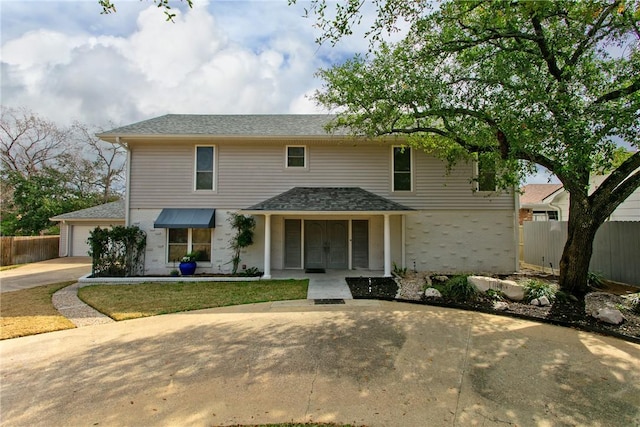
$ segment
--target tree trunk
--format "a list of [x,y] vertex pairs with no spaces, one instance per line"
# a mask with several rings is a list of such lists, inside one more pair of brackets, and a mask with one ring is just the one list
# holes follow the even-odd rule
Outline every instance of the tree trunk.
[[582,203],[570,203],[568,230],[568,237],[560,261],[560,275],[559,284],[561,289],[572,294],[584,295],[588,290],[588,275],[590,262],[593,250],[593,242],[597,231],[601,223],[595,219],[588,209]]

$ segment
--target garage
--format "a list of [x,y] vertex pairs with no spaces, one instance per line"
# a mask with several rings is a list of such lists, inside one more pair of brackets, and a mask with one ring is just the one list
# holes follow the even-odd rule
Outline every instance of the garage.
[[60,240],[59,257],[80,256],[88,256],[89,246],[87,240],[92,230],[97,227],[106,228],[110,228],[117,225],[125,225],[125,215],[124,200],[117,201],[89,208],[63,214],[50,218],[52,221],[56,221],[60,223]]

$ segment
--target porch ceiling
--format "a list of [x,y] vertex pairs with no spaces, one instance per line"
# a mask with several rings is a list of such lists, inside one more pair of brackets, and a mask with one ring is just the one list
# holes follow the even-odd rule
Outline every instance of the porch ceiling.
[[295,187],[288,191],[257,204],[243,210],[248,213],[287,212],[301,212],[310,213],[314,212],[331,213],[407,213],[413,209],[357,187]]

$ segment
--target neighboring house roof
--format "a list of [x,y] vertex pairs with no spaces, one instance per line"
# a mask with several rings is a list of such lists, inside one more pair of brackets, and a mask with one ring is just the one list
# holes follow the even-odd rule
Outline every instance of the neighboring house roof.
[[120,220],[124,221],[125,217],[125,205],[124,200],[119,200],[117,201],[80,210],[59,215],[49,218],[53,221],[72,220],[98,220],[105,219]]
[[199,115],[169,114],[111,130],[97,135],[103,139],[110,140],[116,137],[153,136],[163,135],[170,136],[252,136],[258,137],[273,136],[327,136],[326,125],[336,116],[330,115]]
[[245,209],[245,211],[268,211],[341,212],[384,212],[411,211],[412,209],[390,200],[357,187],[296,187],[279,195]]
[[539,205],[547,203],[546,199],[563,188],[563,184],[528,184],[522,188],[523,193],[520,197],[520,206],[533,205]]

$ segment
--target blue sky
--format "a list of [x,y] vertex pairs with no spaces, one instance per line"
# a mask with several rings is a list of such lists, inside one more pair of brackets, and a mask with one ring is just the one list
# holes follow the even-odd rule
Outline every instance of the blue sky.
[[[318,68],[327,67],[368,49],[368,43],[360,33],[343,40],[337,46],[315,44],[317,33],[313,26],[314,20],[303,17],[306,0],[298,0],[298,4],[289,7],[286,0],[220,1],[195,0],[193,10],[174,0],[175,23],[166,22],[163,12],[149,0],[114,0],[118,13],[103,15],[97,0],[0,0],[0,43],[1,81],[0,92],[2,105],[15,108],[24,107],[45,118],[64,126],[76,121],[95,127],[114,127],[169,113],[216,114],[283,114],[324,113],[309,97],[322,85],[314,75]],[[549,174],[540,173],[528,182],[546,183]]]
[[149,0],[116,0],[117,14],[102,15],[97,0],[40,1],[20,0],[0,0],[1,28],[2,104],[11,107],[25,107],[44,117],[61,124],[67,124],[75,120],[92,125],[124,124],[168,113],[238,114],[323,112],[308,98],[322,83],[313,76],[317,69],[331,65],[368,48],[365,39],[354,37],[335,47],[316,45],[313,20],[302,17],[305,3],[288,7],[286,0],[264,1],[196,1],[192,10],[181,4],[174,8],[178,14],[174,23],[166,22],[164,14]]

